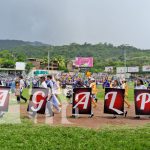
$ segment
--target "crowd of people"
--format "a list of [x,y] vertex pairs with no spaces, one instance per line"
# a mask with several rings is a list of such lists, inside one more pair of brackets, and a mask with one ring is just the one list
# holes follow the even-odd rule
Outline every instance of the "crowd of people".
[[[93,107],[97,107],[97,93],[100,92],[97,87],[97,83],[98,84],[100,80],[103,88],[103,89],[108,88],[126,89],[125,90],[125,96],[124,101],[128,108],[130,108],[130,104],[128,100],[128,86],[126,78],[122,80],[118,79],[108,78],[108,76],[107,75],[97,81],[97,79],[93,78],[96,76],[92,75],[87,77],[84,73],[76,73],[72,74],[59,74],[54,76],[50,75],[37,77],[37,76],[29,78],[30,77],[24,77],[23,79],[23,76],[16,77],[0,78],[0,86],[4,86],[9,87],[11,88],[11,92],[15,94],[17,102],[20,103],[21,100],[24,100],[25,104],[27,102],[27,98],[22,95],[23,93],[24,88],[41,87],[49,90],[47,101],[47,108],[49,117],[54,115],[53,108],[54,108],[59,112],[61,112],[61,100],[59,96],[60,92],[61,94],[61,89],[67,89],[66,96],[70,101],[70,103],[72,103],[72,99],[73,91],[74,88],[84,88],[88,87],[92,89],[91,94]],[[134,88],[137,89],[150,89],[150,85],[149,84],[146,88],[145,84],[141,78],[135,80],[134,84]],[[35,112],[30,115],[35,116]],[[69,84],[70,88],[66,88]]]

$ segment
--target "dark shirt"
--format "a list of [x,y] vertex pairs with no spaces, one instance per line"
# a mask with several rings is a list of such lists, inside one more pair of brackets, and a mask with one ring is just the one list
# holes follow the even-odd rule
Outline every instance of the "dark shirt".
[[103,84],[103,89],[106,88],[110,87],[110,84],[107,79]]

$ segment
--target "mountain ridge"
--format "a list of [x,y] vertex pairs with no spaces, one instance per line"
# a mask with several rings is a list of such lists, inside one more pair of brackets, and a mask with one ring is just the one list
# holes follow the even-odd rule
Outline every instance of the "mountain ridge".
[[43,46],[47,45],[48,47],[48,44],[45,44],[41,42],[37,41],[32,42],[28,41],[18,40],[4,39],[0,39],[0,49],[7,49],[14,48],[20,46],[32,45],[33,46]]

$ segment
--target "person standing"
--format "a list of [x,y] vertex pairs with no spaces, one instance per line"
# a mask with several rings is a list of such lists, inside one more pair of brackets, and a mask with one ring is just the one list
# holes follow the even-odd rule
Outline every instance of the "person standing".
[[[15,92],[17,95],[16,94],[17,98],[17,102],[20,103],[20,99],[22,99],[26,102],[25,103],[27,102],[27,98],[26,98],[22,95],[24,87],[25,86],[24,81],[22,76],[19,77],[19,82],[16,83],[16,87]],[[20,90],[20,95],[19,93]],[[19,90],[19,88],[20,88],[20,89]]]
[[110,84],[108,80],[108,77],[106,77],[104,82],[103,85],[103,89],[111,87],[110,86]]
[[[51,101],[50,100],[51,100],[51,93],[50,90],[48,91],[48,96],[47,96],[47,103],[46,103],[46,108],[48,111],[49,114],[47,116],[51,117],[51,116],[54,116],[54,114],[52,109],[52,107],[51,107],[52,105],[51,105]],[[45,77],[44,76],[40,77],[40,82],[41,82],[40,87],[45,89],[48,89],[46,82],[45,82]],[[37,113],[36,111],[32,111],[32,114],[28,114],[31,115],[31,117],[35,117]],[[30,116],[29,116],[30,117]]]
[[[49,117],[54,116],[54,114],[52,108],[52,104],[51,100],[52,94],[49,88],[48,96],[47,100],[46,107],[49,113],[48,115]],[[48,88],[45,77],[44,76],[40,78],[41,84],[40,88],[41,87],[47,89],[48,89]]]
[[95,102],[97,102],[97,100],[96,95],[98,91],[95,80],[96,79],[92,78],[90,80],[90,86],[92,90],[92,102],[95,108],[97,105]]
[[[4,114],[4,112],[0,110],[0,118],[2,118]],[[0,79],[0,86],[2,86],[2,81]]]
[[20,103],[20,95],[21,91],[20,90],[20,86],[19,82],[16,82],[15,85],[15,95],[17,99],[17,102]]
[[42,77],[40,77],[41,84],[40,87],[42,88],[46,88],[47,89],[48,88],[46,83],[45,78],[43,75]]
[[141,79],[137,79],[134,86],[135,86],[135,89],[147,89],[145,85],[144,84],[143,80]]
[[[147,88],[144,84],[143,80],[141,79],[137,79],[135,82],[135,83],[134,87],[135,85],[134,89],[147,89]],[[140,116],[138,115],[134,118],[140,118]]]
[[54,93],[59,101],[58,104],[59,102],[59,107],[61,107],[61,99],[59,97],[60,93],[61,95],[60,83],[59,79],[55,78],[55,81],[53,81],[54,87]]
[[[114,80],[112,86],[112,88],[121,89],[122,87],[120,85],[118,80]],[[124,109],[124,114],[126,118],[128,112],[125,110]],[[116,118],[116,115],[114,113],[114,118]]]
[[57,86],[55,82],[55,80],[54,82],[51,75],[48,75],[47,77],[47,81],[46,82],[47,86],[50,90],[52,94],[52,96],[51,97],[53,106],[55,107],[58,112],[61,112],[60,103],[57,97],[56,96],[56,90]]
[[32,80],[32,87],[39,87],[39,83],[36,77],[35,76]]
[[13,79],[12,82],[11,88],[11,92],[14,93],[15,91],[15,79]]
[[0,86],[2,86],[2,81],[0,79]]
[[125,97],[124,101],[127,105],[129,109],[130,107],[130,105],[128,101],[128,85],[126,80],[123,80],[122,83],[122,89],[125,89]]
[[121,87],[118,80],[114,80],[112,86],[112,88],[115,88],[120,89]]

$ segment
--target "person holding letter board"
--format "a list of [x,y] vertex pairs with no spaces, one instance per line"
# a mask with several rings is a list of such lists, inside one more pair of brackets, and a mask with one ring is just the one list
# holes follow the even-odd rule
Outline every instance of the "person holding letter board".
[[112,86],[112,88],[105,88],[105,98],[104,109],[104,113],[113,114],[115,119],[116,117],[116,115],[125,115],[126,118],[127,112],[128,111],[124,111],[124,94],[125,90],[123,89],[121,89],[121,87],[118,81],[119,80],[114,80]]
[[90,87],[92,90],[92,96],[91,94],[92,98],[92,103],[94,106],[93,105],[94,108],[97,107],[97,103],[96,105],[97,100],[96,95],[98,91],[97,86],[96,88],[96,83],[94,78],[91,78],[90,81]]
[[145,87],[147,86],[144,85],[144,83],[142,79],[137,79],[135,82],[135,88],[134,92],[135,98],[135,109],[136,117],[134,118],[140,119],[140,115],[149,115],[150,113],[150,99],[149,101],[150,97],[149,99],[150,94],[149,89]]
[[128,101],[128,88],[127,81],[124,79],[122,82],[122,88],[125,89],[125,97],[124,101],[127,105],[129,109],[130,107],[130,105]]
[[34,118],[38,112],[40,114],[45,114],[46,108],[47,108],[50,117],[55,115],[53,114],[55,113],[53,113],[50,100],[51,100],[51,93],[49,89],[48,90],[47,85],[45,81],[45,77],[43,76],[41,77],[40,78],[41,83],[40,87],[42,88],[38,88],[38,87],[32,89],[32,95],[30,96],[30,100],[29,105],[27,111],[29,111],[29,118]]

